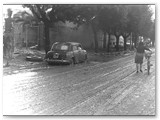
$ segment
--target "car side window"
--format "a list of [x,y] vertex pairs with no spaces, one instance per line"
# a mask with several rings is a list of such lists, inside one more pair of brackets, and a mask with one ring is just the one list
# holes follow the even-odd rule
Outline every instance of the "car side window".
[[79,45],[78,50],[82,50],[82,49]]
[[78,50],[82,50],[83,49],[80,43],[78,46]]
[[77,50],[77,46],[73,46],[73,51]]

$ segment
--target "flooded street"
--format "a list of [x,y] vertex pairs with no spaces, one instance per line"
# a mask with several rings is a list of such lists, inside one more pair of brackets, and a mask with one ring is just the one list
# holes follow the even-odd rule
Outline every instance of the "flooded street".
[[[156,79],[156,55],[157,50],[156,31],[157,26],[156,19],[156,3],[132,3],[126,4],[114,2],[110,4],[98,2],[93,4],[77,3],[70,3],[60,4],[55,2],[43,3],[46,1],[37,3],[4,3],[2,6],[2,26],[3,30],[2,39],[2,54],[3,58],[2,83],[2,114],[5,118],[37,115],[60,116],[119,116],[135,116],[142,116],[157,117],[156,105],[156,85],[158,85]],[[150,75],[148,71],[150,67]]]
[[151,62],[153,65],[151,68],[151,74],[147,76],[146,65],[146,60],[144,60],[143,69],[143,73],[136,73],[135,69],[136,70],[134,62],[134,56],[132,55],[118,59],[113,60],[108,62],[94,62],[84,63],[76,65],[65,65],[45,66],[41,67],[25,68],[13,71],[8,73],[4,70],[9,68],[4,68],[3,85],[3,114],[6,115],[155,115],[155,54],[152,55]]

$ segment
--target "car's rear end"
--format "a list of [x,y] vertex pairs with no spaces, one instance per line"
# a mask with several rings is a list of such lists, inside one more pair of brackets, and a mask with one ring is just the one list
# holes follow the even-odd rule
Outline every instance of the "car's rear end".
[[47,55],[47,57],[46,61],[49,63],[70,63],[70,61],[71,60],[67,59],[66,53],[68,52],[59,52],[49,51]]
[[70,45],[63,43],[56,43],[55,45],[54,43],[51,49],[52,50],[47,53],[47,57],[46,61],[50,64],[51,63],[70,63],[71,62],[68,57],[67,54],[68,53],[70,49],[69,50],[70,46]]

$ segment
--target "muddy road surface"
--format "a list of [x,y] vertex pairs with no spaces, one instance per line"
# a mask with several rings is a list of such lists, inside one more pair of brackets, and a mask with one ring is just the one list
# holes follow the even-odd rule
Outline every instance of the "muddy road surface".
[[107,62],[92,62],[75,65],[59,65],[28,68],[18,69],[20,70],[14,70],[10,73],[6,73],[4,68],[3,83],[3,114],[6,115],[155,115],[155,54],[153,54],[150,62],[154,65],[151,68],[151,74],[147,76],[146,65],[146,60],[144,60],[143,69],[143,73],[136,73],[136,70],[134,62],[134,56],[132,55]]

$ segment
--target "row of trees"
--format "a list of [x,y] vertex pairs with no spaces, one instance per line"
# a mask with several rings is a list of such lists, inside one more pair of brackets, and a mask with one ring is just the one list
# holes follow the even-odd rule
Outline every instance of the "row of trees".
[[86,24],[91,26],[94,36],[95,52],[97,52],[98,48],[97,34],[100,29],[103,32],[104,36],[103,43],[104,41],[103,48],[107,49],[108,53],[110,49],[109,43],[107,47],[106,44],[106,35],[107,33],[109,37],[108,42],[110,42],[110,38],[111,34],[115,35],[116,37],[116,51],[119,51],[119,37],[122,35],[124,39],[124,50],[126,50],[126,41],[127,39],[131,34],[132,33],[134,45],[136,46],[138,38],[138,36],[142,36],[146,38],[151,38],[152,42],[153,43],[154,43],[155,37],[155,22],[151,19],[153,14],[151,10],[149,5],[86,5],[73,5],[75,4],[67,5],[54,5],[42,5],[38,4],[30,5],[32,4],[26,5],[25,3],[24,7],[28,7],[36,18],[44,23],[45,38],[44,42],[45,44],[45,48],[46,54],[49,50],[50,41],[49,38],[49,29],[50,27],[54,27],[54,24],[60,21],[65,22],[65,21],[69,21],[74,23],[78,26],[83,25],[81,24]]

